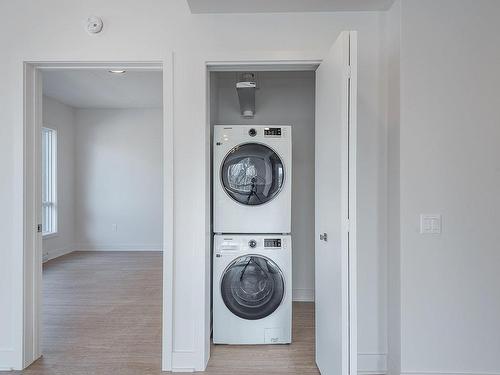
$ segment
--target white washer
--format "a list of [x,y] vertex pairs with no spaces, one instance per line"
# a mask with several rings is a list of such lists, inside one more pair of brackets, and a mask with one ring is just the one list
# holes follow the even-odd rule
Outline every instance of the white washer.
[[291,126],[267,126],[219,125],[214,127],[214,179],[213,183],[214,197],[214,233],[291,233],[291,185],[292,159]]
[[290,235],[215,235],[214,240],[213,301],[213,343],[218,344],[283,344],[291,342],[292,317],[292,270],[291,239]]

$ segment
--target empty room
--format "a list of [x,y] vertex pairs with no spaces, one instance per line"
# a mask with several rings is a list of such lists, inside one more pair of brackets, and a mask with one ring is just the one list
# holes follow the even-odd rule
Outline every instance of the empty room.
[[130,71],[93,68],[74,70],[50,70],[43,72],[41,160],[42,184],[42,217],[43,281],[41,335],[45,362],[42,367],[55,371],[65,363],[79,363],[76,367],[83,369],[90,363],[98,363],[105,358],[108,366],[120,368],[124,361],[139,368],[153,364],[160,366],[161,336],[162,226],[163,219],[162,204],[162,71]]
[[120,375],[202,372],[213,375],[291,374],[295,375],[500,375],[500,250],[499,243],[500,77],[500,0],[88,0],[0,1],[0,30],[0,207],[0,372],[31,375],[75,374]]

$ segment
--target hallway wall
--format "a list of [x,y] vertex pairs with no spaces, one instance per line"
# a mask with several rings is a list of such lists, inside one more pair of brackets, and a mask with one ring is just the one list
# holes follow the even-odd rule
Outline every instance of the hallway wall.
[[385,30],[384,43],[386,51],[385,67],[386,71],[386,85],[385,90],[387,114],[387,196],[388,201],[387,230],[387,350],[387,367],[389,375],[400,375],[401,371],[401,267],[400,244],[400,89],[401,19],[401,1],[397,0],[385,16]]
[[[500,253],[498,249],[498,225],[500,172],[499,167],[500,112],[498,63],[500,56],[498,46],[500,2],[493,0],[400,0],[394,4],[387,16],[388,121],[389,181],[389,303],[388,308],[389,374],[500,374],[500,325],[498,319],[500,315]],[[440,214],[442,219],[442,234],[420,234],[420,214]]]
[[[210,138],[206,128],[206,61],[236,59],[248,60],[291,59],[321,59],[342,30],[358,30],[359,40],[358,136],[363,144],[365,163],[376,165],[371,173],[378,174],[384,163],[372,156],[384,151],[382,141],[385,136],[385,110],[382,106],[380,53],[381,16],[379,12],[299,13],[292,14],[192,15],[185,0],[107,1],[48,0],[41,3],[24,0],[0,3],[0,13],[10,15],[0,27],[0,43],[7,58],[0,61],[0,102],[2,106],[0,115],[0,156],[3,161],[0,172],[7,183],[0,185],[0,204],[7,214],[0,217],[3,256],[0,268],[0,368],[22,367],[23,291],[23,172],[23,60],[104,61],[160,61],[169,58],[174,50],[174,97],[173,103],[174,185],[175,198],[173,210],[174,230],[174,275],[173,338],[164,337],[164,344],[173,343],[173,369],[183,370],[204,369],[209,357],[210,311],[209,302],[210,268],[210,225],[209,172]],[[359,348],[365,353],[376,353],[384,358],[386,351],[383,326],[372,326],[376,339]],[[91,14],[102,16],[105,26],[101,35],[88,35],[81,23]],[[377,194],[383,194],[382,181],[376,180]],[[370,252],[379,245],[370,245],[364,248]],[[164,97],[164,106],[171,103]]]
[[[498,46],[500,2],[493,0],[403,0],[401,10],[401,116],[400,138],[401,288],[401,373],[500,373],[500,287],[500,257],[498,232],[500,205],[500,146],[500,75],[498,71],[500,52]],[[442,214],[442,235],[423,235],[419,233],[419,216],[422,212]]]

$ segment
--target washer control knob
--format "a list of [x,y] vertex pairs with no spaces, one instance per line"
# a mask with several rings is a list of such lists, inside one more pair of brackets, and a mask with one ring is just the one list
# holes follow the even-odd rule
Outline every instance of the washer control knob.
[[250,240],[248,244],[250,248],[255,248],[257,246],[257,242],[254,240]]
[[256,130],[257,129],[251,128],[248,133],[251,137],[252,137],[256,136],[257,132]]

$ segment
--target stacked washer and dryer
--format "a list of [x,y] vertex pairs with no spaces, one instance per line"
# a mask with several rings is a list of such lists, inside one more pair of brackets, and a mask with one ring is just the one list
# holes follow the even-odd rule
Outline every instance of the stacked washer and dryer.
[[290,234],[291,230],[291,193],[292,147],[290,126],[267,126],[219,125],[214,127],[214,234],[213,287],[213,342],[217,344],[282,344],[291,342],[292,312],[292,247]]

